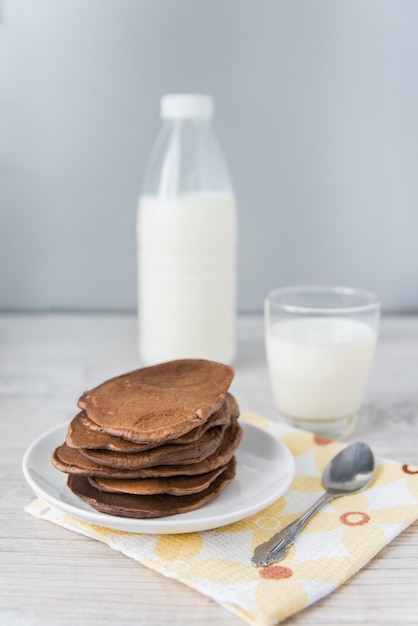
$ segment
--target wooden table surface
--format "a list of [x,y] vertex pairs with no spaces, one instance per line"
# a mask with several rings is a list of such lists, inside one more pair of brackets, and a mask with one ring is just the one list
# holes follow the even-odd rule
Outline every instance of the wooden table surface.
[[[34,496],[22,477],[21,462],[25,450],[35,437],[75,415],[77,399],[83,391],[112,376],[138,367],[136,321],[134,315],[5,314],[0,316],[0,479],[0,624],[9,626],[128,625],[212,626],[216,624],[243,625],[242,621],[209,599],[179,583],[165,578],[102,544],[28,515],[22,509]],[[383,317],[377,353],[360,422],[352,438],[366,440],[378,455],[398,460],[403,463],[418,464],[418,316]],[[342,587],[315,605],[286,621],[291,626],[355,624],[385,626],[418,624],[418,526],[416,522],[382,550],[376,558]],[[239,350],[232,389],[243,411],[255,411],[277,420],[268,381],[263,344],[263,328],[261,317],[246,317],[239,320]]]

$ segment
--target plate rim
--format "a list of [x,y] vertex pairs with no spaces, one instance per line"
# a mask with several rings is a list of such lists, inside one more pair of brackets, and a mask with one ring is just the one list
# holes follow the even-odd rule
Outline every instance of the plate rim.
[[[213,530],[242,520],[264,509],[282,496],[289,489],[295,474],[295,460],[288,447],[277,435],[263,427],[242,419],[240,422],[244,431],[255,429],[274,439],[284,457],[283,464],[285,478],[284,485],[278,480],[279,488],[271,493],[266,499],[252,507],[248,505],[240,509],[221,514],[217,514],[194,519],[179,519],[180,515],[185,516],[196,511],[157,518],[133,518],[111,515],[97,511],[92,507],[85,509],[86,503],[82,501],[83,507],[79,507],[49,494],[43,487],[38,484],[31,474],[31,468],[27,466],[29,460],[39,446],[52,436],[62,433],[61,437],[64,441],[69,422],[68,420],[45,431],[31,442],[25,451],[22,461],[22,470],[26,481],[37,497],[62,512],[71,515],[79,520],[112,530],[126,532],[145,534],[179,534]],[[55,468],[51,463],[52,474],[65,478],[66,474]],[[240,464],[237,457],[237,475]],[[239,447],[235,454],[239,456]]]

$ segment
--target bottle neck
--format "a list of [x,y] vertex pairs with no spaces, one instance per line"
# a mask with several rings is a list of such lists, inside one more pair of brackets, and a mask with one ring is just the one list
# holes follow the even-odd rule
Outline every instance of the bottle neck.
[[190,127],[198,130],[201,128],[212,128],[212,118],[168,118],[163,120],[162,121],[164,126],[175,128],[186,128]]
[[179,118],[165,119],[145,174],[142,191],[143,195],[156,195],[160,197],[171,198],[184,194],[207,192],[233,192],[226,163],[212,126],[212,117],[202,117],[200,118]]

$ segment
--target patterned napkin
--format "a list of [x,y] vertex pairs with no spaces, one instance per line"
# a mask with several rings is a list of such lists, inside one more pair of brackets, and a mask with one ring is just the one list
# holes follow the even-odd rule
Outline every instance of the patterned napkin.
[[375,476],[369,488],[359,494],[335,499],[314,516],[284,560],[265,568],[255,568],[250,564],[254,548],[306,510],[322,493],[321,474],[326,464],[344,446],[309,433],[289,428],[253,414],[244,414],[242,418],[278,436],[288,447],[295,457],[296,471],[292,485],[285,495],[261,512],[239,522],[215,530],[188,534],[166,535],[144,535],[110,530],[77,519],[36,499],[26,509],[29,513],[100,541],[168,577],[174,578],[208,596],[250,624],[264,626],[276,624],[330,593],[359,570],[395,537],[418,518],[418,468],[386,460],[377,459]]

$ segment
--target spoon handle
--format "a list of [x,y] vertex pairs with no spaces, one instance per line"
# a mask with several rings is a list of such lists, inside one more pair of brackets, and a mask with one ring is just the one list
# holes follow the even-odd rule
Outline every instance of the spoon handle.
[[254,566],[267,566],[274,562],[281,560],[285,557],[287,550],[295,541],[305,526],[311,518],[321,507],[334,498],[336,494],[325,492],[305,513],[274,535],[267,541],[261,544],[256,547],[251,561]]

